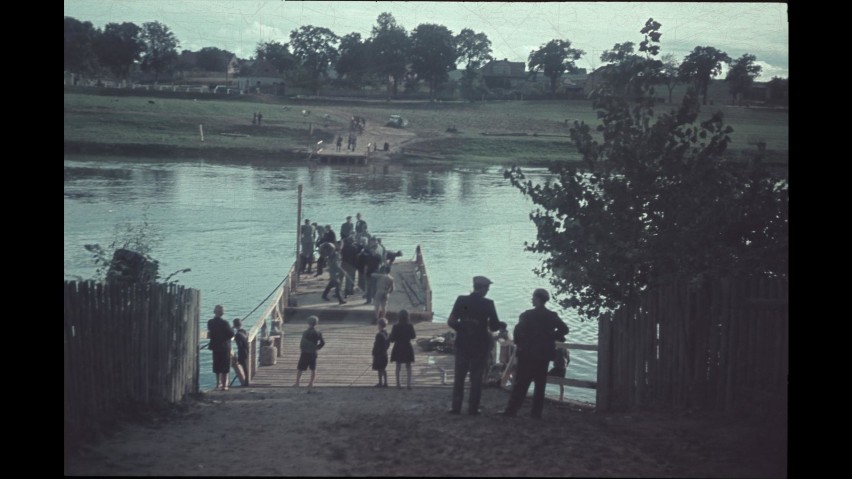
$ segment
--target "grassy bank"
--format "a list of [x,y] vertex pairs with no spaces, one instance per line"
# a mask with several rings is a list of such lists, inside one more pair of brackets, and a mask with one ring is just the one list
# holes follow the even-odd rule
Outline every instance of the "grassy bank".
[[[67,153],[114,154],[184,157],[209,156],[229,156],[235,159],[270,157],[285,159],[303,159],[303,149],[319,140],[330,141],[338,133],[345,132],[352,114],[367,118],[367,128],[383,125],[390,114],[400,114],[410,121],[407,131],[413,134],[397,145],[416,160],[462,164],[545,164],[556,161],[575,161],[579,158],[568,137],[570,126],[575,120],[597,125],[597,116],[589,101],[523,101],[475,103],[383,102],[348,102],[344,100],[291,100],[278,97],[242,97],[238,99],[132,96],[82,93],[68,90],[64,96],[64,136]],[[774,161],[786,164],[788,145],[788,115],[786,111],[709,105],[702,110],[702,117],[709,117],[713,111],[721,110],[734,130],[730,151],[738,156],[755,151],[757,142],[765,142],[767,151]],[[252,115],[259,111],[263,116],[262,125],[252,125]],[[202,143],[198,125],[203,125],[204,138]]]

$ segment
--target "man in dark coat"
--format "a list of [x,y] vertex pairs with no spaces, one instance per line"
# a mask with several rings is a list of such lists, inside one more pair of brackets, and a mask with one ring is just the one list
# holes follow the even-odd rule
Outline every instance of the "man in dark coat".
[[[336,244],[336,236],[330,225],[326,225],[324,229],[318,229],[317,247],[324,243]],[[317,271],[315,276],[321,276],[323,267],[327,264],[327,258],[321,255],[320,256],[317,262]]]
[[368,228],[367,221],[363,220],[360,212],[355,215],[356,217],[355,230],[356,234],[362,234],[367,233]]
[[373,278],[373,274],[378,272],[383,263],[383,259],[377,250],[377,243],[374,238],[371,238],[368,243],[366,250],[367,251],[365,271],[366,283],[365,304],[372,304],[373,298],[376,292],[376,278]]
[[465,376],[470,372],[470,395],[468,405],[468,415],[478,415],[481,396],[483,373],[488,357],[490,345],[490,335],[488,331],[497,331],[501,326],[493,301],[485,298],[492,282],[484,276],[475,276],[473,280],[473,292],[469,295],[458,296],[448,319],[448,326],[456,331],[455,348],[455,376],[452,395],[452,407],[450,413],[459,414],[463,404]]
[[354,240],[354,236],[347,236],[343,241],[343,245],[341,249],[341,257],[342,267],[346,275],[345,279],[344,296],[353,295],[354,293],[354,289],[353,278],[355,278],[357,265],[357,256],[359,252],[358,248],[355,244]]
[[555,312],[549,310],[544,306],[550,298],[548,292],[543,289],[536,289],[531,297],[534,308],[522,313],[514,330],[514,339],[517,349],[516,356],[518,360],[514,387],[507,406],[502,414],[514,417],[522,405],[531,382],[535,382],[532,404],[531,417],[540,419],[543,407],[548,365],[555,355],[555,340],[568,334],[568,327]]
[[341,225],[340,230],[340,240],[343,241],[353,233],[355,225],[352,222],[352,216],[347,216],[345,222]]

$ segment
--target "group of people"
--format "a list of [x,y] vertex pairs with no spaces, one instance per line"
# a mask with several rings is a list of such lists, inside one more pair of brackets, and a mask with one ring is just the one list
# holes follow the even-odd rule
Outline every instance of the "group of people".
[[[350,133],[347,140],[347,151],[356,151],[357,141],[357,137],[351,133]],[[336,151],[340,153],[342,146],[343,138],[339,135],[336,140]]]
[[[458,296],[448,319],[448,326],[456,331],[455,350],[455,371],[450,414],[460,414],[463,405],[465,376],[470,375],[470,393],[467,412],[471,415],[479,415],[483,377],[493,343],[493,336],[488,332],[505,332],[507,325],[499,320],[493,301],[485,297],[493,282],[483,276],[474,276],[473,281],[473,291],[468,295]],[[501,414],[505,416],[515,416],[523,403],[531,383],[535,382],[532,404],[531,417],[541,419],[542,413],[549,361],[557,359],[555,345],[556,339],[563,340],[569,331],[567,326],[556,313],[547,309],[545,305],[550,298],[546,289],[536,289],[532,295],[533,308],[522,313],[514,330],[514,341],[516,348],[517,365],[513,389],[507,405]]]
[[[498,318],[494,302],[486,297],[492,281],[483,276],[474,276],[471,294],[458,296],[447,321],[448,326],[456,332],[455,347],[455,375],[452,392],[450,414],[461,414],[464,398],[464,382],[469,375],[470,387],[467,411],[468,415],[479,415],[484,372],[494,345],[493,332],[506,333],[507,325]],[[522,313],[514,330],[517,363],[513,389],[502,415],[511,417],[516,416],[523,404],[530,385],[535,383],[530,417],[541,419],[549,364],[553,360],[558,374],[564,375],[567,358],[555,345],[556,340],[563,341],[570,330],[555,312],[547,309],[546,304],[551,298],[545,289],[536,289],[532,294],[532,308]],[[386,330],[388,323],[383,314],[377,318],[377,331],[372,350],[372,369],[378,373],[377,387],[388,387],[387,370],[388,361],[396,362],[396,386],[401,389],[400,373],[403,364],[406,368],[407,376],[406,388],[411,389],[411,365],[414,361],[414,352],[411,341],[417,337],[408,312],[404,309],[398,313],[398,320],[389,334]],[[214,311],[215,317],[208,322],[209,347],[213,352],[213,369],[217,376],[217,389],[228,390],[227,378],[230,355],[230,338],[240,334],[239,319],[235,320],[232,329],[222,317],[222,306],[217,305]],[[316,329],[318,318],[311,315],[300,343],[300,355],[295,386],[300,386],[302,373],[310,368],[309,392],[315,382],[317,352],[326,344],[322,334]],[[247,341],[241,349],[238,337],[238,349],[246,352],[246,357],[238,353],[239,362],[247,369]],[[388,357],[391,342],[395,346]]]
[[[232,367],[236,370],[243,386],[247,386],[249,382],[248,358],[249,354],[248,334],[242,327],[241,318],[233,318],[233,327],[222,317],[224,310],[223,306],[217,304],[214,308],[214,318],[208,321],[208,336],[209,342],[208,347],[213,353],[213,370],[217,380],[216,389],[225,391],[229,390],[229,372]],[[231,343],[232,338],[237,344],[237,355],[233,354]]]
[[306,218],[300,230],[300,259],[298,267],[299,274],[311,274],[314,261],[314,251],[318,253],[315,276],[323,275],[323,268],[328,268],[329,280],[321,298],[330,302],[329,294],[333,288],[335,297],[341,305],[347,303],[346,298],[355,294],[355,287],[362,291],[365,304],[374,304],[376,321],[385,316],[388,298],[394,289],[394,281],[390,271],[394,260],[403,255],[401,251],[389,252],[382,243],[381,238],[371,235],[368,231],[368,226],[361,213],[357,213],[355,223],[349,215],[339,229],[340,240],[330,225],[322,227]]
[[263,115],[259,112],[254,112],[252,122],[253,125],[261,125]]

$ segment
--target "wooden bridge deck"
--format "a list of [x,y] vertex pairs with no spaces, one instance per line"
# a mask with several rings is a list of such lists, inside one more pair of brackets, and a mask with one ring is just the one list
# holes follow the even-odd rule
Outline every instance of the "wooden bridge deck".
[[[315,387],[342,386],[374,386],[377,382],[377,373],[372,370],[372,347],[377,330],[376,326],[365,322],[334,321],[324,324],[321,319],[317,328],[323,335],[327,345],[318,352]],[[259,367],[251,387],[292,387],[295,381],[301,334],[307,326],[304,322],[294,323],[285,323],[282,352],[275,365]],[[412,365],[412,387],[452,387],[454,356],[436,351],[424,352],[416,344],[416,338],[413,342],[416,360]],[[427,338],[449,331],[446,323],[416,322],[414,326],[418,338]],[[389,363],[387,370],[390,387],[395,387],[395,363]],[[306,386],[309,379],[309,371],[302,376],[302,386]],[[405,387],[405,367],[401,371],[401,381]]]

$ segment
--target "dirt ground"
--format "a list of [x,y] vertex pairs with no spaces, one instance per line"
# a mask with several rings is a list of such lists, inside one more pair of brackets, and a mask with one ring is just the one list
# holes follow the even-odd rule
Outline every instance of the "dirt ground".
[[711,414],[612,414],[598,413],[571,403],[546,402],[543,421],[529,418],[529,397],[517,418],[505,418],[498,414],[507,402],[508,392],[491,388],[483,390],[482,416],[449,415],[450,388],[317,388],[310,395],[305,388],[234,388],[226,392],[212,391],[165,415],[120,425],[109,434],[65,457],[65,475],[290,476],[491,476],[693,477],[787,477],[787,418],[758,419]]

